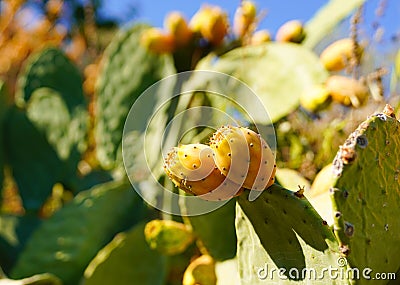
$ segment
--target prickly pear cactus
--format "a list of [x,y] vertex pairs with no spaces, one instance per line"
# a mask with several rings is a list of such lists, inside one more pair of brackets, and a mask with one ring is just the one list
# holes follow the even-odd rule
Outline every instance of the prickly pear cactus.
[[[334,236],[327,224],[319,216],[304,196],[301,190],[294,193],[275,184],[263,192],[257,199],[251,202],[248,199],[249,191],[245,191],[238,199],[236,210],[236,230],[239,242],[237,256],[242,284],[265,284],[272,282],[282,284],[307,284],[316,275],[307,275],[303,277],[302,272],[306,274],[314,274],[306,271],[314,269],[319,279],[317,284],[347,284],[346,280],[331,280],[326,273],[323,279],[321,276],[322,269],[331,266],[338,269],[339,248]],[[285,270],[278,274],[278,268]]]
[[154,249],[166,255],[174,255],[179,254],[185,251],[190,244],[194,241],[195,237],[192,232],[190,228],[186,225],[182,223],[176,222],[172,220],[153,220],[146,224],[144,231],[145,237],[147,242],[151,249]]
[[7,109],[6,100],[6,92],[4,82],[0,80],[0,185],[3,185],[4,171],[3,169],[4,165],[4,155],[5,155],[3,146],[4,142],[3,132],[4,128],[4,121],[6,114]]
[[[64,284],[77,284],[84,270],[90,261],[103,246],[118,232],[133,224],[141,218],[142,202],[129,185],[121,184],[121,182],[110,182],[80,193],[75,197],[71,203],[66,205],[38,227],[26,245],[10,275],[14,278],[21,278],[43,272],[53,273],[63,280]],[[99,224],[99,217],[102,218]]]
[[34,230],[40,225],[41,221],[36,215],[27,215],[21,216],[2,214],[0,217],[0,253],[1,251],[0,267],[7,273],[8,273],[17,260],[20,254],[23,250],[26,243],[29,239]]
[[[266,107],[272,122],[274,122],[285,116],[298,107],[301,93],[306,90],[315,85],[325,81],[328,75],[319,60],[317,56],[308,49],[296,44],[280,43],[271,42],[262,45],[237,48],[221,56],[211,54],[200,61],[195,69],[200,70],[207,70],[221,72],[231,75],[247,84],[259,97]],[[241,92],[238,92],[240,86],[234,85],[235,81],[226,77],[227,82],[218,82],[221,77],[217,77],[213,75],[211,78],[199,80],[203,87],[210,83],[211,87],[220,86],[217,90],[223,90],[224,94],[228,94],[235,101],[240,102],[246,110],[254,110],[254,98],[249,96],[248,102]],[[226,102],[215,101],[220,96],[211,96],[214,105],[220,109],[226,107]],[[258,121],[257,114],[252,114],[254,120]],[[193,84],[198,79],[194,76],[192,80]],[[298,76],[298,72],[302,72],[302,76]]]
[[166,256],[162,255],[157,251],[150,249],[144,237],[144,223],[140,223],[130,231],[117,234],[113,240],[98,252],[97,256],[91,261],[84,274],[84,285],[113,284],[122,284],[126,285],[138,282],[144,285],[160,285],[165,284],[166,273],[167,269],[167,260]]
[[24,208],[28,211],[38,211],[50,194],[53,186],[56,183],[62,181],[67,177],[71,177],[75,174],[67,170],[64,163],[60,158],[41,132],[39,131],[29,119],[26,112],[15,107],[9,109],[5,123],[5,132],[7,135],[5,138],[5,150],[7,154],[7,161],[10,165],[21,196]]
[[[349,137],[339,150],[333,164],[333,171],[337,178],[331,189],[332,195],[335,233],[339,240],[340,248],[344,257],[346,257],[351,267],[357,268],[361,271],[366,268],[373,269],[369,275],[372,280],[377,272],[395,272],[399,269],[400,259],[400,222],[399,218],[400,200],[400,184],[399,180],[400,170],[400,124],[393,114],[393,110],[388,104],[383,112],[371,116],[358,127]],[[356,284],[370,284],[370,280],[363,278]],[[387,280],[374,280],[374,284],[386,284]]]
[[25,68],[25,70],[18,80],[19,89],[16,94],[15,100],[17,105],[20,107],[24,107],[29,101],[34,91],[41,87],[47,87],[59,92],[62,96],[69,108],[79,105],[86,104],[83,94],[82,83],[82,78],[77,68],[67,57],[62,51],[56,48],[48,48],[32,56],[29,60]]
[[[196,216],[189,216],[185,218],[185,222],[192,227],[193,232],[198,238],[198,245],[203,254],[208,254],[216,260],[224,260],[233,258],[236,253],[236,245],[237,241],[234,224],[235,216],[235,199],[233,199],[221,207],[209,213]],[[188,212],[184,209],[188,206],[182,203],[180,205],[183,213]]]
[[32,94],[26,109],[27,115],[30,120],[40,132],[44,133],[48,141],[53,147],[60,158],[70,164],[72,168],[76,168],[81,156],[86,147],[86,133],[88,121],[87,112],[84,105],[79,105],[72,109],[69,108],[61,93],[49,88],[38,88]]
[[145,48],[140,45],[140,37],[143,31],[149,27],[140,23],[131,28],[123,31],[113,40],[104,53],[104,58],[103,67],[98,79],[96,88],[97,98],[96,104],[97,114],[97,119],[95,129],[95,134],[97,146],[97,157],[103,167],[109,169],[114,168],[117,154],[120,149],[123,128],[125,120],[131,106],[141,93],[151,85],[161,79],[169,75],[174,73],[174,69],[171,57],[167,55],[158,55],[148,52]]
[[46,273],[42,273],[44,274],[39,274],[26,278],[18,280],[14,280],[6,278],[2,279],[0,279],[0,285],[62,285],[62,281],[58,278],[52,274]]

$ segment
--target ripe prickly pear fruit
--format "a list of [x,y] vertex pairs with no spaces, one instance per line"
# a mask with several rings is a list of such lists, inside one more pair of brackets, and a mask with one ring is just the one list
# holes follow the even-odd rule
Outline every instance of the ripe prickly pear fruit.
[[[345,68],[348,64],[353,54],[353,50],[356,48],[352,39],[350,38],[344,38],[336,41],[324,49],[320,56],[320,60],[325,67],[329,71],[339,71]],[[360,59],[363,52],[363,47],[359,46],[355,51],[355,55]]]
[[241,5],[240,5],[236,11],[234,18],[234,23],[233,30],[235,35],[239,38],[243,38],[248,33],[253,31],[255,27],[256,18],[257,14],[257,9],[255,3],[251,1],[242,1]]
[[230,180],[246,188],[261,191],[265,189],[270,181],[270,179],[276,166],[274,155],[269,146],[261,136],[255,132],[247,128],[230,126],[223,126],[216,131],[210,141],[210,145],[214,152],[214,156],[215,162],[219,170]]
[[356,108],[359,107],[365,103],[369,95],[369,90],[366,85],[362,82],[358,80],[344,76],[334,75],[335,76],[330,76],[325,84],[326,88],[329,92],[331,96],[333,101],[340,103],[346,106],[352,106]]
[[226,200],[231,198],[242,191],[241,187],[226,178],[216,166],[213,157],[213,151],[209,146],[201,144],[190,144],[188,145],[181,145],[172,149],[168,154],[164,164],[164,168],[166,173],[176,186],[188,193],[198,196],[203,199],[216,201],[217,200]]
[[163,31],[157,28],[151,28],[143,32],[140,43],[148,50],[154,53],[158,54],[169,53],[173,52],[175,47],[174,44],[174,37],[171,35],[167,35],[163,33]]
[[187,268],[184,273],[183,278],[182,285],[197,285],[199,284],[204,285],[215,285],[217,281],[217,278],[215,270],[215,263],[212,257],[208,255],[202,255],[191,262]]
[[220,45],[228,32],[228,27],[229,27],[227,14],[218,6],[204,5],[192,18],[189,25],[194,32],[199,33],[208,41],[212,44],[216,46]]
[[300,43],[304,40],[305,36],[305,32],[303,26],[303,25],[300,21],[296,20],[292,20],[283,24],[278,30],[276,36],[276,41],[281,42],[287,42]]
[[184,16],[179,12],[174,11],[174,12],[169,13],[165,19],[165,21],[164,25],[167,31],[174,37],[175,43],[177,47],[181,47],[187,45],[192,38],[193,33],[192,33]]
[[331,98],[330,93],[324,85],[316,85],[302,93],[300,97],[300,105],[305,109],[308,111],[313,112],[317,112],[322,110],[327,107],[328,107],[331,102]]
[[152,220],[145,225],[144,234],[147,242],[151,248],[157,250],[162,253],[168,255],[174,255],[179,254],[185,251],[188,246],[193,242],[195,238],[194,235],[188,226],[182,223],[177,222],[170,220]]
[[270,42],[271,40],[271,34],[266,30],[262,30],[255,32],[252,36],[250,40],[250,44],[253,45],[259,45],[263,43]]

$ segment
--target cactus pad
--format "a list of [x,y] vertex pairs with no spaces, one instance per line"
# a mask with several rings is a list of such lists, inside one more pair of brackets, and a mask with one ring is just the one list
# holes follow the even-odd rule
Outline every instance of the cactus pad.
[[32,56],[29,59],[24,72],[18,80],[19,89],[16,94],[16,104],[20,107],[25,106],[29,101],[34,91],[41,87],[47,87],[55,90],[61,94],[66,103],[69,108],[79,105],[86,104],[83,94],[82,83],[82,78],[77,68],[66,56],[62,51],[56,48],[48,48]]
[[107,169],[114,168],[118,150],[119,152],[125,120],[131,106],[144,90],[157,81],[173,73],[174,69],[171,57],[164,55],[162,56],[150,53],[145,48],[140,45],[140,37],[143,31],[149,27],[142,24],[138,24],[127,30],[123,30],[111,43],[107,48],[104,55],[103,67],[98,78],[96,86],[97,99],[96,104],[97,119],[95,129],[95,135],[97,146],[97,157],[103,167]]
[[4,173],[4,168],[3,170],[4,164],[4,154],[5,156],[4,149],[4,139],[3,135],[4,125],[4,121],[6,114],[7,109],[6,104],[6,93],[5,86],[4,82],[0,80],[0,185],[3,185]]
[[[331,189],[333,204],[335,232],[340,241],[341,250],[351,266],[361,270],[368,267],[372,269],[371,278],[375,272],[395,272],[399,269],[400,259],[400,222],[399,218],[400,200],[400,123],[394,117],[392,108],[388,104],[383,112],[371,116],[358,127],[349,137],[338,152],[333,164],[333,171],[337,178]],[[384,280],[375,280],[373,284],[387,284]],[[369,280],[362,279],[359,284],[369,284]]]
[[[275,184],[267,189],[255,200],[251,202],[248,199],[249,191],[245,191],[238,199],[236,221],[236,229],[238,237],[238,252],[239,272],[243,284],[263,284],[269,281],[281,282],[285,284],[290,280],[282,280],[275,274],[273,279],[271,273],[271,269],[283,268],[287,271],[282,275],[288,279],[303,281],[301,273],[304,268],[313,269],[319,274],[324,267],[330,266],[338,268],[337,262],[339,255],[338,245],[332,232],[325,222],[318,215],[306,199],[301,193],[287,190]],[[321,282],[317,284],[334,284],[327,274]],[[335,284],[347,284],[347,281],[343,280]],[[304,278],[304,283],[300,282],[298,284],[306,284],[308,278]],[[290,270],[294,271],[290,277]],[[300,274],[296,275],[296,269]],[[265,276],[268,271],[269,275]]]
[[7,153],[7,158],[10,165],[22,199],[23,205],[26,210],[32,210],[37,211],[48,197],[50,195],[52,188],[55,183],[63,181],[65,177],[73,176],[73,173],[68,172],[63,162],[58,156],[56,152],[48,142],[45,137],[34,125],[29,119],[24,111],[13,107],[8,112],[5,123],[5,132],[7,135],[5,138],[5,149]]
[[[209,213],[196,216],[189,216],[183,220],[191,226],[194,234],[198,237],[200,250],[201,249],[202,253],[211,255],[216,260],[224,260],[233,258],[236,253],[236,243],[237,241],[234,224],[235,216],[235,200],[234,198],[221,207]],[[187,206],[180,204],[183,213],[186,212],[185,207]]]
[[[103,246],[118,232],[125,229],[139,219],[141,215],[141,201],[131,187],[117,182],[110,182],[80,193],[69,203],[40,225],[32,235],[11,273],[11,277],[20,278],[43,272],[52,273],[61,278],[65,284],[77,284],[84,270],[90,261]],[[99,217],[102,217],[99,224]]]
[[[218,57],[212,54],[201,60],[195,69],[200,70],[207,70],[221,72],[231,75],[248,85],[260,99],[268,111],[271,121],[274,122],[287,115],[299,106],[300,95],[304,91],[317,84],[324,82],[328,75],[316,55],[309,50],[299,45],[284,43],[267,43],[262,45],[237,48],[223,55]],[[239,91],[241,86],[238,86],[239,82],[225,78],[227,82],[219,82],[222,77],[213,76],[209,80],[210,87],[217,86],[221,86],[216,90],[224,90],[224,95],[229,95],[235,102],[240,102],[245,110],[254,110],[254,98],[250,96],[247,101]],[[215,101],[221,96],[212,96],[213,104],[220,109],[225,108],[226,102]],[[258,121],[257,114],[253,114],[254,120]],[[207,83],[203,81],[204,85],[195,87],[205,87]],[[300,72],[303,76],[298,76]],[[193,82],[196,81],[194,76]]]
[[85,271],[84,278],[84,285],[115,284],[136,284],[136,282],[145,285],[160,285],[165,284],[167,261],[165,256],[161,255],[156,250],[151,250],[145,240],[144,233],[144,222],[137,225],[130,231],[117,234],[113,240],[98,252],[97,256],[93,259]]

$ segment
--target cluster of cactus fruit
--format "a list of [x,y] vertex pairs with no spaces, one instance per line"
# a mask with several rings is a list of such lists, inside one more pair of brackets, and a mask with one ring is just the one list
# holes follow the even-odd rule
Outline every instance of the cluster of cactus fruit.
[[334,42],[324,49],[320,55],[320,60],[323,66],[330,72],[336,72],[322,84],[317,85],[304,92],[300,98],[300,102],[303,108],[311,112],[318,112],[328,107],[332,101],[339,103],[346,106],[350,106],[357,108],[365,104],[370,94],[365,78],[358,79],[336,73],[350,67],[354,61],[359,63],[363,54],[363,47],[361,46],[351,38],[344,38]]
[[[142,45],[154,53],[173,53],[180,49],[192,46],[203,47],[208,47],[212,49],[216,49],[222,45],[227,36],[231,36],[236,45],[258,45],[263,43],[272,41],[272,36],[268,30],[256,30],[258,22],[262,19],[262,12],[260,13],[253,1],[246,0],[241,2],[235,13],[233,21],[233,26],[231,30],[230,29],[228,14],[218,6],[208,5],[203,5],[197,13],[192,18],[188,23],[183,14],[179,12],[172,12],[166,16],[164,25],[165,31],[159,28],[153,28],[143,33],[141,40]],[[275,38],[277,42],[286,42],[301,43],[305,37],[305,32],[302,22],[298,20],[291,20],[281,26],[277,33]]]
[[181,145],[172,149],[167,155],[164,166],[165,171],[176,186],[188,193],[198,196],[203,199],[208,200],[226,200],[241,194],[243,188],[261,191],[273,184],[276,169],[275,158],[272,151],[264,139],[257,133],[247,128],[231,126],[223,126],[216,131],[210,140],[210,145],[198,144]]

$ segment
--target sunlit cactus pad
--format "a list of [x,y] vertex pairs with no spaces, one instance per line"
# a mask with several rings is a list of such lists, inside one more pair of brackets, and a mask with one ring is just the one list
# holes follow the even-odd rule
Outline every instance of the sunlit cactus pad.
[[[399,269],[400,259],[400,184],[399,180],[400,168],[400,122],[395,118],[391,107],[387,106],[383,112],[371,116],[354,131],[339,150],[335,159],[333,170],[338,179],[332,188],[335,232],[339,239],[341,251],[353,268],[358,268],[360,271],[367,267],[373,270],[371,277],[377,272],[395,272]],[[380,281],[374,280],[375,284],[387,284],[385,280]],[[358,284],[367,284],[368,280],[360,280]]]

